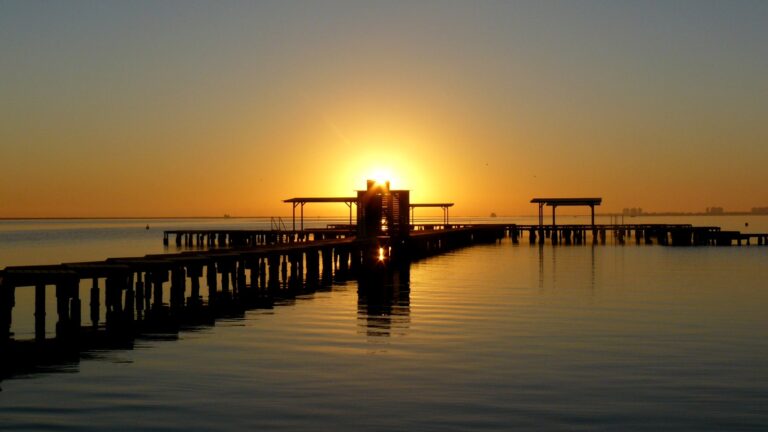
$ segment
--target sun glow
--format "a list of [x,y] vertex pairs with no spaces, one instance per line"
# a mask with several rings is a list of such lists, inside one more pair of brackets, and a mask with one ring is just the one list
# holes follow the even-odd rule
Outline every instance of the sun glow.
[[389,181],[391,186],[391,183],[397,183],[393,181],[395,176],[393,176],[392,171],[388,169],[381,168],[377,168],[372,170],[368,178],[375,181],[376,185],[381,186],[385,185]]

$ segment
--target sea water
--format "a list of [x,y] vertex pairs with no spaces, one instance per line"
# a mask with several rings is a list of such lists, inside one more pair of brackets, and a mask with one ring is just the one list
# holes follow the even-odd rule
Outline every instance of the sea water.
[[[364,430],[472,430],[768,430],[768,248],[757,246],[680,248],[626,244],[563,246],[513,244],[507,239],[500,244],[475,246],[415,262],[381,287],[360,286],[355,279],[279,302],[273,308],[248,311],[244,316],[162,338],[138,339],[133,349],[96,352],[76,363],[0,381],[0,430]],[[208,220],[0,222],[0,269],[6,265],[50,263],[175,251],[163,247],[161,229],[243,226],[248,229],[266,221]],[[718,221],[692,218],[695,225],[743,226],[742,217]],[[759,233],[763,219],[755,218],[749,225]]]

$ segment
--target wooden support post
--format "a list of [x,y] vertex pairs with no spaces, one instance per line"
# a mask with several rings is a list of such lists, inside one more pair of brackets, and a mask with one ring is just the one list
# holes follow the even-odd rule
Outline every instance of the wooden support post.
[[56,332],[56,337],[60,339],[66,337],[66,330],[68,326],[69,318],[69,304],[68,291],[63,283],[60,282],[56,284],[55,292],[56,294],[57,315]]
[[90,316],[93,328],[97,328],[100,318],[100,289],[98,283],[98,278],[94,277],[92,280],[92,287],[90,290]]
[[231,298],[230,287],[230,276],[231,270],[229,262],[223,262],[219,263],[218,270],[221,275],[221,291],[220,296],[224,299],[228,300]]
[[281,266],[281,272],[282,282],[287,282],[288,278],[288,265],[287,256],[283,255],[281,261],[282,261]]
[[[249,259],[247,262],[247,266],[250,273],[250,289],[255,291],[258,287],[259,263],[258,257],[255,259]],[[255,244],[255,237],[254,242]]]
[[172,310],[177,311],[183,307],[184,303],[186,287],[186,278],[184,266],[178,265],[171,270],[171,288],[170,305]]
[[163,305],[163,292],[162,285],[168,278],[167,270],[162,271],[156,270],[152,272],[153,295],[153,299],[152,308],[157,311],[162,309]]
[[12,285],[0,280],[0,344],[1,344],[11,338],[12,312],[15,302],[15,286]]
[[114,275],[110,275],[105,280],[105,302],[106,316],[105,320],[108,328],[114,327],[118,324],[117,309],[116,303],[120,303],[119,294],[115,294],[118,290],[117,284]]
[[202,275],[202,266],[197,265],[187,266],[187,274],[191,281],[191,291],[190,296],[187,300],[187,305],[193,307],[199,307],[202,303],[200,293],[200,280],[199,280]]
[[123,317],[127,323],[132,323],[135,318],[135,297],[136,295],[134,289],[133,277],[133,273],[128,273],[130,274],[122,276],[121,280],[124,281],[125,287],[125,297],[123,309]]
[[289,258],[290,264],[290,276],[291,282],[297,282],[299,278],[299,262],[298,253],[292,253]]
[[237,268],[237,280],[235,285],[238,297],[242,295],[246,288],[246,279],[245,262],[242,260],[236,262]]
[[276,254],[272,254],[268,256],[269,273],[268,286],[271,288],[275,288],[279,286],[279,278],[280,260],[280,256]]
[[348,271],[349,269],[349,253],[350,252],[345,249],[341,249],[336,252],[339,256],[339,271],[343,273]]
[[138,318],[141,319],[142,315],[141,312],[143,308],[144,300],[144,289],[143,276],[140,271],[136,273],[136,279],[135,290],[136,294],[135,303],[134,307],[137,313]]
[[261,257],[263,258],[259,258],[259,285],[258,283],[259,288],[264,289],[267,287],[266,267],[266,263],[267,261],[266,257]]
[[322,265],[322,278],[324,282],[330,282],[332,278],[333,268],[333,255],[331,247],[326,247],[321,249]]
[[79,278],[68,278],[68,284],[70,292],[70,322],[71,326],[70,330],[74,336],[75,335],[79,334],[82,321],[81,316],[81,301],[79,293]]
[[212,262],[207,265],[206,272],[206,276],[208,288],[208,304],[210,305],[214,304],[216,300],[217,290],[217,269],[215,263]]
[[151,272],[147,271],[144,275],[144,309],[145,313],[150,310],[151,306],[152,288]]
[[45,340],[46,331],[45,327],[46,307],[45,299],[46,293],[46,284],[37,284],[35,287],[35,337],[36,341],[41,341]]

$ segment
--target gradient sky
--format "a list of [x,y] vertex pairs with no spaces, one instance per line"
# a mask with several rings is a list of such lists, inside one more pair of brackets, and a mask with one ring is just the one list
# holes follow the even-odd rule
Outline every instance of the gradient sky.
[[[455,201],[454,215],[533,214],[537,209],[527,202],[534,196],[602,196],[602,212],[637,206],[649,211],[699,211],[715,205],[738,211],[768,205],[768,1],[446,1],[94,1],[0,1],[0,217],[117,216],[287,215],[291,207],[280,200],[296,196],[348,196],[371,176],[387,172],[395,188],[412,189],[412,201]],[[346,206],[307,207],[308,215],[346,214]]]

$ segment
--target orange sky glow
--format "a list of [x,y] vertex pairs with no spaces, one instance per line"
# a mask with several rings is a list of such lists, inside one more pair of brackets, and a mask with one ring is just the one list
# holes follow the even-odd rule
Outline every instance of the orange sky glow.
[[[649,2],[618,4],[598,2],[363,2],[237,2],[209,3],[139,1],[62,4],[5,1],[0,8],[0,145],[0,217],[241,216],[285,216],[292,208],[281,200],[297,196],[347,196],[364,187],[366,178],[387,175],[396,189],[410,189],[413,202],[455,201],[452,216],[534,215],[533,196],[598,196],[604,199],[600,212],[619,212],[627,206],[652,211],[701,211],[712,205],[738,211],[768,205],[768,51],[768,3]],[[308,208],[309,215],[345,215],[345,206]]]

